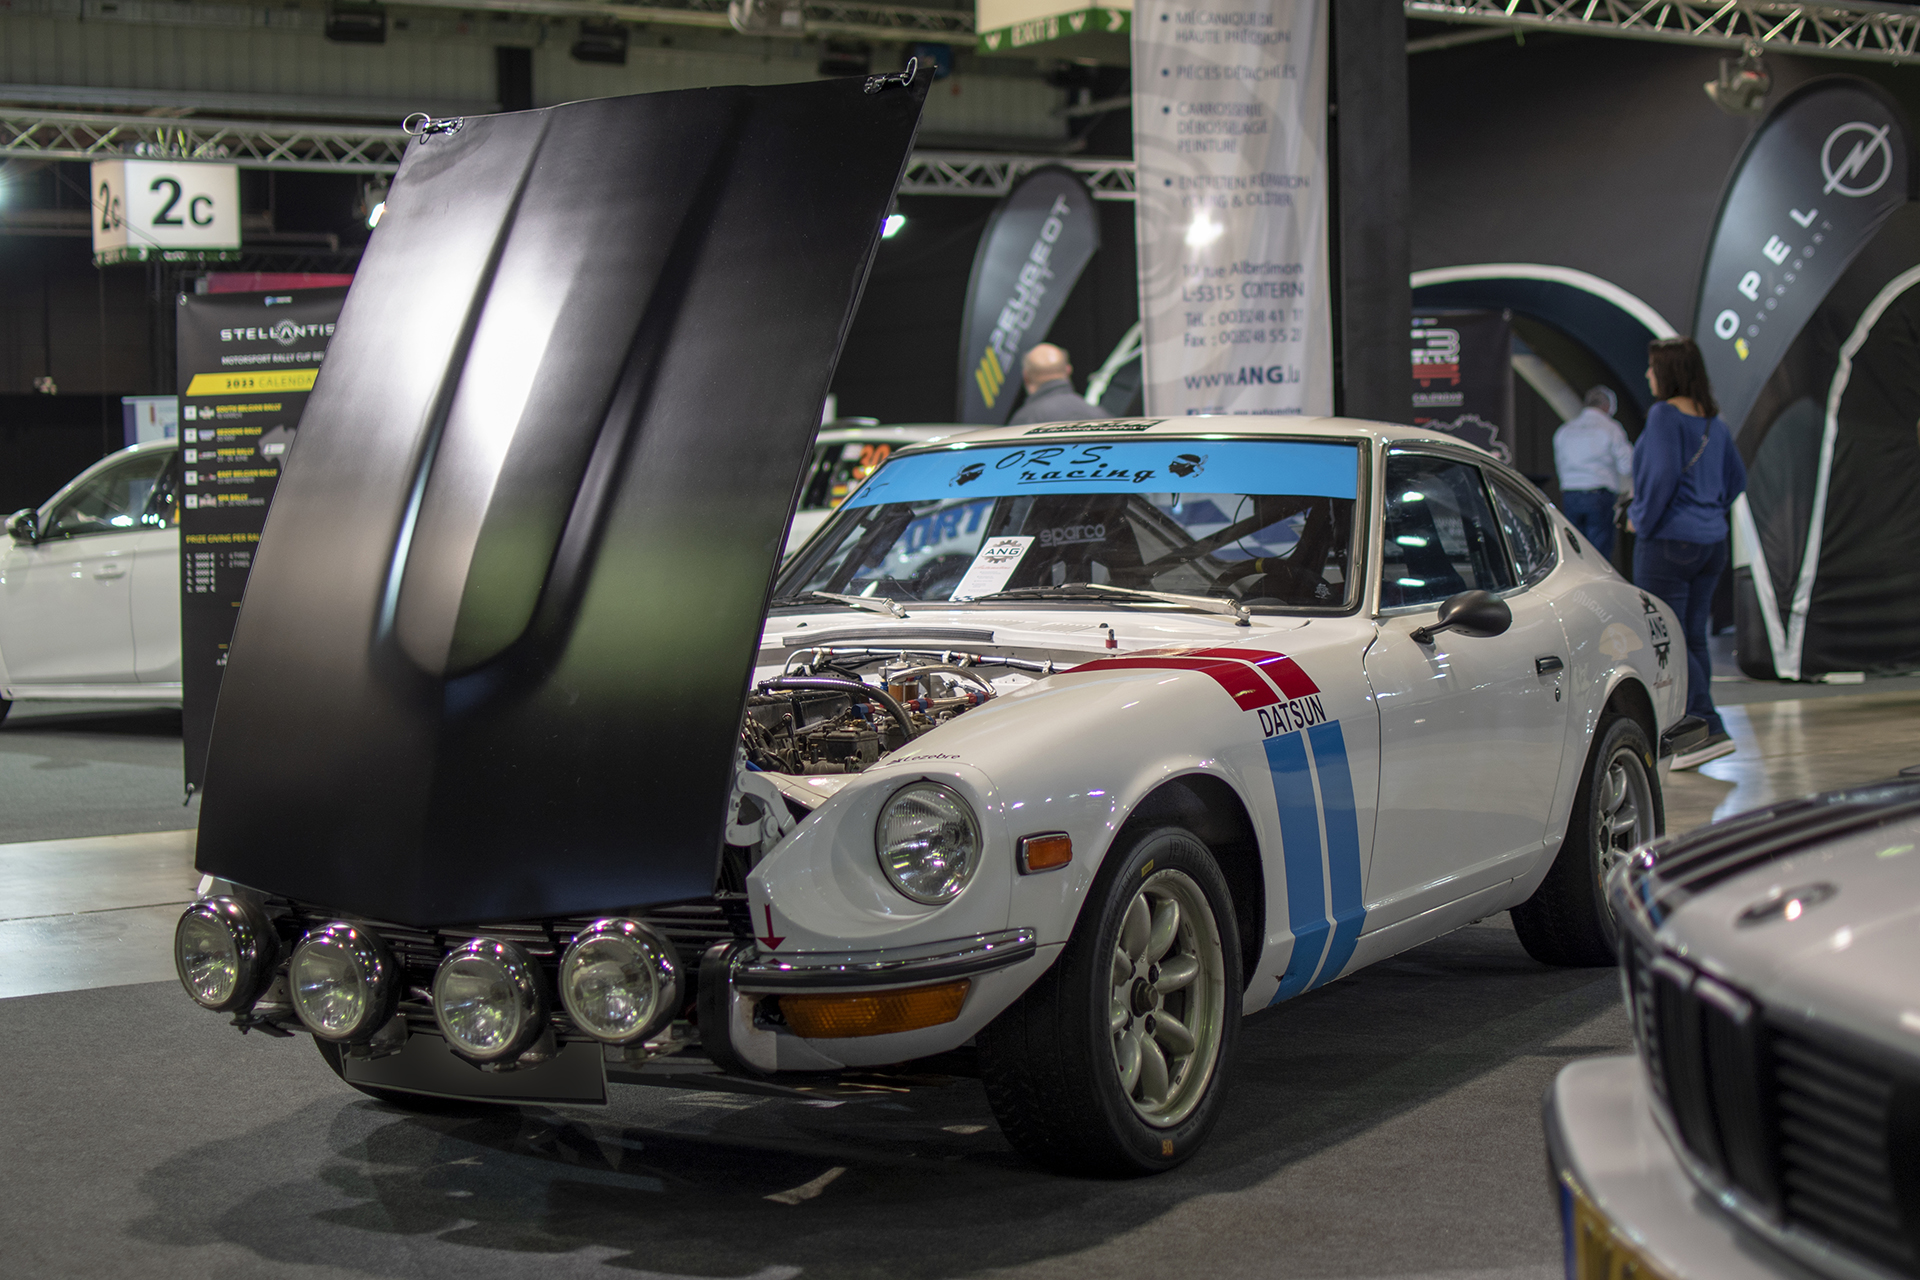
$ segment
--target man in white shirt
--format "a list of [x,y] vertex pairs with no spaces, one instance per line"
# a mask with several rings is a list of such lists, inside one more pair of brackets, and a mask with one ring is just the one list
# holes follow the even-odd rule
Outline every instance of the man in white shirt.
[[1561,495],[1560,508],[1570,521],[1606,558],[1611,559],[1615,534],[1614,513],[1618,497],[1631,491],[1632,449],[1623,428],[1612,416],[1618,405],[1612,389],[1599,385],[1586,392],[1584,410],[1556,430],[1553,444]]

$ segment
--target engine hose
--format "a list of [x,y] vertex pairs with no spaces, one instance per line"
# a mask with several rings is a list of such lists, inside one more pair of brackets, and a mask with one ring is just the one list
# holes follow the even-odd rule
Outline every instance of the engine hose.
[[905,710],[889,693],[859,681],[817,676],[781,676],[764,682],[757,687],[759,691],[786,689],[847,692],[860,695],[884,705],[900,727],[907,741],[917,736]]

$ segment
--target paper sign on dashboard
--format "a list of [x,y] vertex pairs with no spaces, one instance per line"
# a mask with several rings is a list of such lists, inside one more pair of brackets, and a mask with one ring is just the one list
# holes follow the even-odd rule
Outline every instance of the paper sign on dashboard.
[[1007,536],[988,539],[952,593],[950,599],[963,600],[991,594],[1004,588],[1029,548],[1037,540],[1032,536]]

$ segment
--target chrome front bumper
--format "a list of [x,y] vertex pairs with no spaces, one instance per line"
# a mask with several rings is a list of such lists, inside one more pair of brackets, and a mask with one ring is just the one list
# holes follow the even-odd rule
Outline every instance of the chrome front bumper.
[[1036,932],[1023,928],[913,946],[841,953],[814,953],[783,956],[776,951],[741,952],[735,959],[732,972],[733,985],[743,992],[772,994],[803,991],[840,990],[872,990],[895,986],[916,985],[981,974],[1013,965],[1037,953]]

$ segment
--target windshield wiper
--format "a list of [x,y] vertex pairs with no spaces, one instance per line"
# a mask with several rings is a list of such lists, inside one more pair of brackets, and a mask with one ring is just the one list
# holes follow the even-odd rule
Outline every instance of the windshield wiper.
[[779,607],[806,603],[811,601],[824,600],[902,619],[909,617],[904,607],[892,599],[859,596],[821,591],[805,591],[793,596],[779,598],[772,601],[770,607]]
[[999,599],[1042,598],[1128,597],[1177,604],[1210,612],[1234,615],[1241,626],[1250,626],[1251,610],[1238,602],[1215,597],[1135,589],[1099,583],[1070,583],[1054,586],[1040,586],[1011,589],[970,598],[973,602]]

